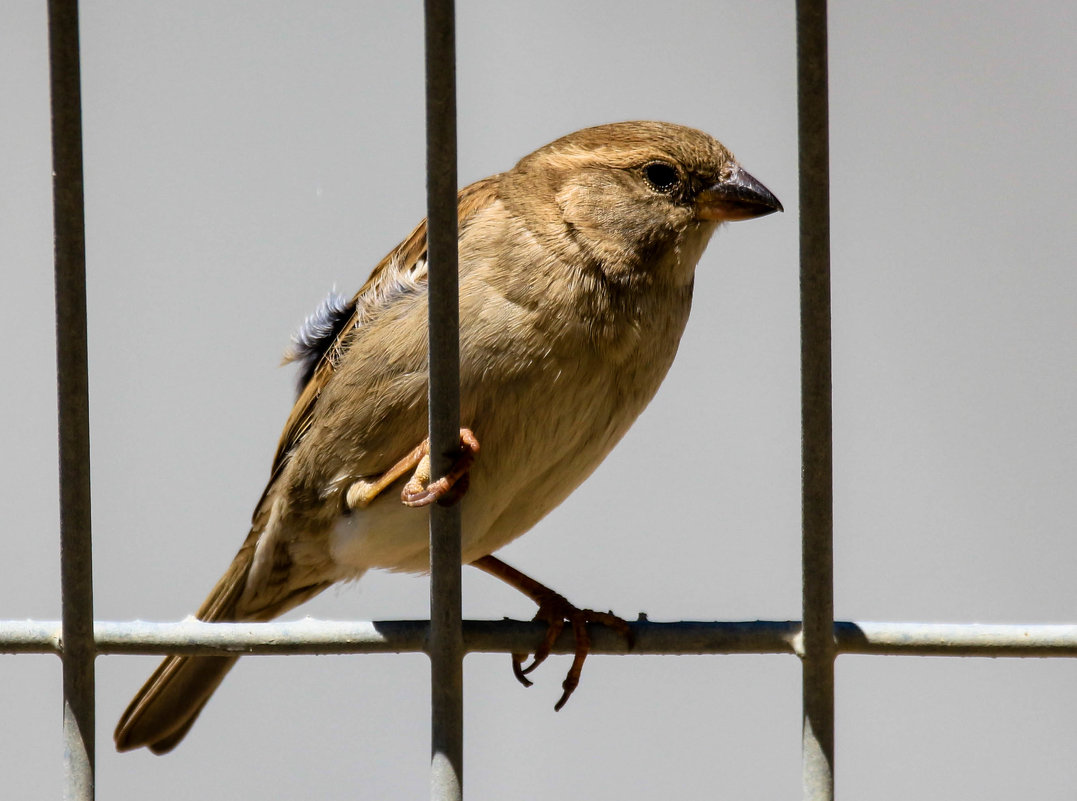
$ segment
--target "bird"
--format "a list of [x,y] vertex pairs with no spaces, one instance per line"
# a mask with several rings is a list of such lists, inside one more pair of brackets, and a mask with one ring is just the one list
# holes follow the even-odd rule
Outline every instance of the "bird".
[[[202,621],[268,621],[338,582],[357,579],[372,568],[418,574],[430,570],[426,504],[461,502],[463,561],[500,578],[531,597],[548,629],[527,668],[522,654],[513,655],[513,671],[525,685],[566,623],[576,634],[576,653],[556,708],[562,707],[577,686],[588,646],[586,623],[599,622],[629,635],[627,623],[612,614],[581,608],[492,555],[554,509],[595,470],[651,400],[673,361],[691,306],[696,264],[718,225],[783,211],[778,199],[709,134],[674,123],[633,120],[584,128],[539,148],[506,171],[478,181],[458,192],[461,446],[449,473],[431,482],[427,439],[427,256],[425,220],[382,259],[352,299],[332,293],[301,327],[284,359],[298,364],[298,398],[282,432],[265,490],[254,508],[250,532],[196,615]],[[181,741],[238,657],[173,655],[164,659],[121,716],[114,737],[117,749],[167,753]]]

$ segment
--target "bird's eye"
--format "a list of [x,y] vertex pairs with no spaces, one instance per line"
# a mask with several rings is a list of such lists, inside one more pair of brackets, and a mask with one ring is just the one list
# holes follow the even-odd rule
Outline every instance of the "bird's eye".
[[670,193],[680,185],[680,177],[675,167],[663,162],[652,162],[644,167],[643,173],[645,178],[652,187],[661,193]]

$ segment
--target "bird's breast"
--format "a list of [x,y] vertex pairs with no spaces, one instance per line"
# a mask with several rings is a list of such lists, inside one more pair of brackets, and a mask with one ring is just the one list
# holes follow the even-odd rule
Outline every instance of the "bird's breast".
[[465,515],[476,523],[464,536],[465,561],[476,558],[497,549],[529,529],[556,506],[593,472],[652,399],[674,358],[690,305],[690,288],[677,296],[664,298],[662,308],[642,316],[622,317],[620,330],[612,329],[607,321],[601,330],[585,319],[567,317],[559,329],[551,330],[538,323],[524,326],[533,346],[513,364],[513,370],[483,370],[491,361],[468,349],[479,346],[466,340],[462,344],[462,408],[466,420],[479,439],[482,449],[473,467]]

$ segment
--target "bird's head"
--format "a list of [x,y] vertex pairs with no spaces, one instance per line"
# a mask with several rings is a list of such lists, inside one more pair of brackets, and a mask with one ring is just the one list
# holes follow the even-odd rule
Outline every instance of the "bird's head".
[[738,164],[730,152],[711,136],[692,128],[661,122],[623,122],[583,129],[555,141],[522,159],[513,170],[503,175],[502,197],[535,226],[534,233],[570,261],[586,260],[598,266],[612,278],[623,272],[637,274],[667,265],[668,278],[678,283],[691,281],[693,268],[717,223],[752,218],[783,210],[777,198]]

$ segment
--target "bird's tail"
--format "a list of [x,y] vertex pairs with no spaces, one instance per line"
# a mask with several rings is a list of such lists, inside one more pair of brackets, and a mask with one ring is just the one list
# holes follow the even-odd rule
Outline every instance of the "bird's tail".
[[114,736],[117,750],[125,751],[144,746],[156,754],[162,754],[172,750],[186,734],[209,699],[239,657],[230,656],[169,656],[159,666],[131,702],[118,723]]
[[[237,660],[237,656],[168,656],[159,666],[133,699],[121,717],[114,733],[115,748],[122,752],[145,746],[157,755],[169,752],[183,739],[209,699]],[[281,587],[281,592],[260,599],[256,608],[250,608],[249,602],[240,604],[251,568],[258,539],[264,527],[258,521],[228,569],[218,582],[197,613],[198,619],[210,622],[235,621],[267,621],[285,612],[331,585],[332,581],[314,582],[296,587]]]

